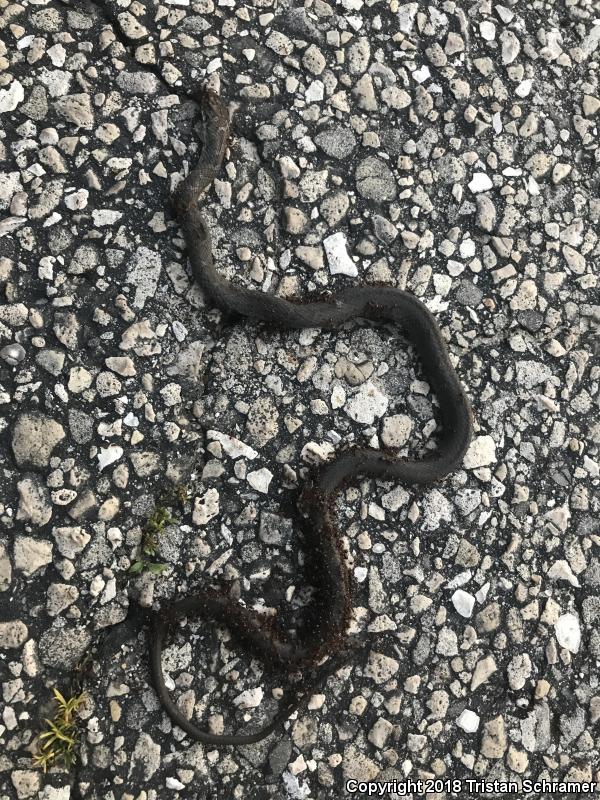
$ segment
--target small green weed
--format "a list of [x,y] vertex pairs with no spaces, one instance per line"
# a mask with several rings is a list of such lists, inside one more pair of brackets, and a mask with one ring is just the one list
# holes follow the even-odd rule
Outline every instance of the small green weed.
[[144,572],[149,572],[153,574],[160,574],[168,568],[167,564],[151,560],[156,556],[160,537],[167,525],[177,522],[176,518],[172,516],[167,504],[177,502],[182,509],[189,496],[189,492],[187,486],[176,486],[168,492],[162,494],[160,498],[159,503],[148,519],[143,529],[139,555],[128,571],[133,574],[138,574]]
[[38,736],[39,751],[33,758],[35,765],[42,768],[45,773],[48,768],[56,765],[70,769],[77,757],[76,748],[79,741],[79,733],[77,729],[77,711],[85,699],[85,694],[74,695],[66,699],[55,687],[53,691],[58,707],[53,719],[45,719],[47,729]]

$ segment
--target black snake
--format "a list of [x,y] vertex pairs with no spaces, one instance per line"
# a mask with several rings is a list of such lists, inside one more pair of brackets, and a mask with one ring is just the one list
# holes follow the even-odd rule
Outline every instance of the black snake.
[[342,486],[360,476],[399,480],[406,484],[427,484],[441,479],[460,465],[471,438],[471,414],[468,401],[455,371],[436,321],[424,304],[411,294],[393,287],[363,286],[345,289],[324,299],[307,297],[298,302],[235,286],[219,275],[214,266],[210,233],[197,202],[219,172],[229,139],[230,123],[227,109],[215,92],[203,89],[198,97],[203,116],[203,145],[199,162],[173,194],[173,204],[184,234],[194,275],[212,304],[227,312],[233,312],[279,328],[293,329],[312,328],[335,329],[359,317],[377,324],[394,322],[418,350],[429,382],[439,401],[442,429],[436,454],[422,460],[399,459],[390,453],[371,448],[355,448],[344,451],[322,467],[302,493],[299,505],[304,517],[303,526],[308,553],[314,555],[311,579],[315,589],[305,620],[293,638],[273,618],[239,604],[222,591],[207,588],[163,607],[153,618],[150,646],[152,680],[160,699],[172,720],[192,737],[205,743],[239,745],[258,741],[271,732],[299,703],[288,703],[268,726],[250,735],[214,735],[203,731],[185,717],[172,699],[164,681],[160,657],[171,627],[182,618],[197,614],[226,625],[251,652],[266,663],[288,670],[309,667],[324,656],[337,652],[344,641],[352,606],[351,581],[334,512],[335,497]]

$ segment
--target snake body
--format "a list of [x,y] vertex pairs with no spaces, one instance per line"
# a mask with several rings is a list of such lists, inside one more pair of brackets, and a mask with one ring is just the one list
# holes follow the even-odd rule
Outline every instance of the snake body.
[[250,735],[213,735],[202,730],[184,716],[173,701],[165,685],[160,656],[171,628],[181,618],[196,614],[227,626],[238,640],[264,662],[290,671],[308,666],[337,650],[343,642],[352,606],[351,581],[333,508],[336,494],[344,484],[361,476],[398,480],[407,484],[426,484],[439,480],[460,466],[471,437],[471,415],[468,400],[456,374],[437,323],[425,305],[409,293],[393,287],[363,286],[346,289],[326,299],[306,297],[301,303],[236,286],[218,274],[213,261],[211,235],[197,203],[220,170],[229,138],[230,124],[228,110],[214,91],[204,90],[198,96],[203,118],[203,148],[197,165],[175,191],[172,201],[185,238],[194,276],[213,305],[278,328],[299,329],[308,327],[334,330],[351,320],[363,318],[377,324],[395,323],[418,350],[429,381],[439,401],[442,430],[436,454],[421,460],[400,459],[389,453],[371,448],[348,449],[322,467],[302,493],[299,505],[303,513],[307,555],[312,556],[310,575],[315,591],[301,629],[292,637],[275,619],[233,601],[225,592],[209,588],[164,606],[154,617],[150,640],[152,680],[163,706],[174,722],[199,741],[212,744],[247,744],[263,738],[291,713],[297,703],[286,705],[268,726]]

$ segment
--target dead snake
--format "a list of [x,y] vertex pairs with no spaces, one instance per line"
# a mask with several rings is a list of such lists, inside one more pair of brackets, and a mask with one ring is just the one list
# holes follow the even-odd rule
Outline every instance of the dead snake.
[[211,236],[197,202],[219,172],[229,139],[230,123],[227,108],[213,91],[203,89],[198,96],[203,118],[203,146],[198,164],[173,193],[173,204],[185,238],[194,276],[214,306],[276,327],[288,329],[319,328],[333,330],[354,319],[363,318],[377,324],[394,322],[419,352],[429,382],[439,401],[442,430],[436,453],[423,460],[398,459],[392,454],[371,448],[353,448],[339,454],[334,460],[324,465],[302,493],[299,505],[305,517],[303,524],[307,553],[313,555],[311,577],[315,590],[303,625],[292,638],[275,619],[238,603],[221,591],[209,588],[164,606],[154,617],[150,634],[151,680],[170,719],[195,739],[208,744],[236,745],[253,743],[265,737],[299,705],[298,699],[285,705],[269,725],[251,735],[214,735],[201,730],[178,710],[165,684],[160,657],[171,627],[181,618],[197,614],[226,626],[253,654],[265,662],[289,671],[310,666],[325,656],[338,651],[344,640],[352,606],[351,581],[334,512],[335,497],[343,485],[359,476],[398,480],[407,484],[427,484],[440,479],[460,466],[471,437],[471,414],[468,400],[455,372],[436,321],[424,304],[411,294],[393,287],[363,286],[345,289],[325,299],[308,297],[298,302],[236,286],[218,274],[213,263]]

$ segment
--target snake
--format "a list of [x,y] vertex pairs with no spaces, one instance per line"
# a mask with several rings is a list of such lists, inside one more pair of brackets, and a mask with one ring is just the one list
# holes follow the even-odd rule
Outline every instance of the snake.
[[356,446],[341,451],[312,475],[300,494],[298,502],[300,520],[310,565],[310,579],[314,589],[304,617],[294,634],[284,629],[277,617],[240,604],[221,589],[208,587],[165,604],[153,614],[149,637],[151,683],[171,720],[197,741],[215,745],[244,745],[259,741],[281,724],[301,702],[298,698],[283,704],[273,720],[259,731],[245,734],[214,734],[201,729],[181,712],[166,686],[161,661],[162,652],[174,627],[183,619],[196,616],[227,627],[240,644],[266,665],[290,672],[307,669],[343,648],[352,609],[352,581],[335,512],[336,497],[343,487],[360,477],[395,480],[407,485],[426,485],[440,480],[460,466],[472,436],[472,417],[469,402],[450,358],[446,344],[436,320],[425,304],[412,294],[396,287],[373,285],[353,286],[332,294],[290,299],[238,286],[221,275],[215,265],[210,231],[199,202],[220,171],[229,142],[231,123],[227,106],[216,92],[203,86],[195,95],[201,111],[201,150],[198,162],[172,193],[172,204],[184,237],[192,272],[209,302],[223,311],[279,329],[293,330],[312,328],[333,331],[354,320],[363,319],[376,325],[394,324],[419,354],[428,381],[438,400],[441,428],[436,449],[421,459],[399,458],[393,451]]

